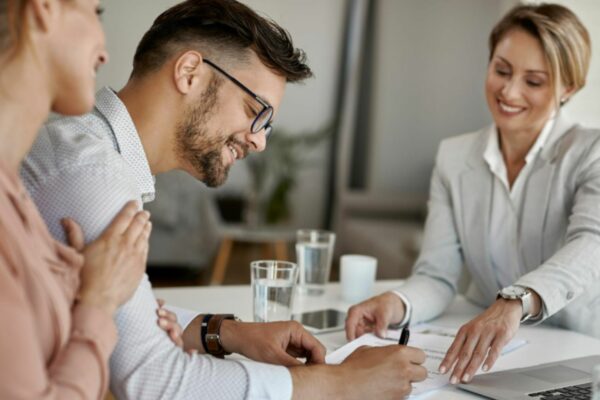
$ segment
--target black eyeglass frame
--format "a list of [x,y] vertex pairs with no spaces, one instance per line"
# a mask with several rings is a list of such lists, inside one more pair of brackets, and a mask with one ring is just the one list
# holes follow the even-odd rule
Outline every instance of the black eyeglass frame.
[[[264,129],[266,139],[270,136],[272,129],[271,123],[274,110],[272,106],[234,77],[213,62],[208,59],[204,58],[203,61],[226,77],[258,102],[263,108],[257,114],[251,126],[251,133],[257,133]],[[261,119],[265,122],[260,123]]]

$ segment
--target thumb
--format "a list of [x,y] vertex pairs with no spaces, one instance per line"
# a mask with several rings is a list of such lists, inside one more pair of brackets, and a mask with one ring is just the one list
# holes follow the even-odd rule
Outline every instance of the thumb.
[[383,339],[386,335],[389,322],[389,317],[385,311],[381,310],[376,310],[374,314],[375,322],[375,331],[376,335]]
[[69,218],[64,218],[60,221],[65,231],[69,245],[79,252],[83,250],[85,242],[83,232],[81,228],[73,219]]

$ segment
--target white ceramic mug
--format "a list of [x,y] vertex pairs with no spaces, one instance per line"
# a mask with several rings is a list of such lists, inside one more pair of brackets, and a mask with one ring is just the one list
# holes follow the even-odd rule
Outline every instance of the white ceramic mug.
[[357,303],[368,298],[372,295],[373,288],[375,281],[377,266],[377,259],[371,256],[359,255],[343,255],[340,260],[340,275],[342,299],[347,302],[352,303]]

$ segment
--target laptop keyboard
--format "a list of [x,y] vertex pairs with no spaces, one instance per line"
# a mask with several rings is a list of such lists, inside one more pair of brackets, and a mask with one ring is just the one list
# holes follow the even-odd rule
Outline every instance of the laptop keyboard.
[[529,394],[529,396],[537,400],[587,400],[591,399],[592,390],[591,383],[584,384],[571,386],[541,392],[533,393]]

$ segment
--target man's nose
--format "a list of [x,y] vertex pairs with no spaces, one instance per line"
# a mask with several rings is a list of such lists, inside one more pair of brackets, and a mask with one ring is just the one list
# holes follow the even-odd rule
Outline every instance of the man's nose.
[[261,152],[265,150],[266,146],[266,141],[265,128],[260,131],[255,133],[249,132],[246,135],[246,139],[249,144],[249,150],[252,152]]

